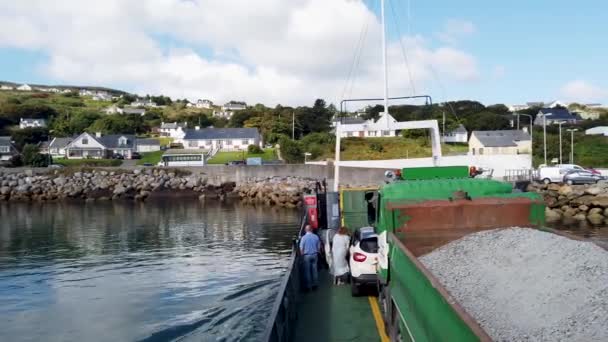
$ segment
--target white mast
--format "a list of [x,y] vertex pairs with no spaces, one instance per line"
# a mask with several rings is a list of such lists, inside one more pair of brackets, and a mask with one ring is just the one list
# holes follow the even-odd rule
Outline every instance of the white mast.
[[[389,115],[388,114],[388,77],[387,62],[386,39],[385,11],[384,0],[381,0],[381,14],[382,36],[382,55],[383,59],[384,79],[384,108],[385,116]],[[387,125],[389,125],[389,120],[387,120]]]

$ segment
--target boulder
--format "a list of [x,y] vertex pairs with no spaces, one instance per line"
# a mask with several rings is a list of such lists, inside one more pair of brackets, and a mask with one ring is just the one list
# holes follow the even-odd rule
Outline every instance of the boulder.
[[113,194],[116,196],[119,196],[125,193],[126,193],[127,189],[123,186],[120,184],[114,188]]
[[603,211],[601,208],[593,208],[589,210],[588,215],[598,214],[602,215]]
[[608,208],[608,196],[596,196],[591,200],[591,204],[595,206],[606,208]]
[[589,195],[585,195],[578,198],[572,199],[571,201],[571,205],[576,206],[585,205],[589,206],[596,198],[595,196]]
[[580,205],[578,208],[580,211],[585,212],[589,210],[589,207],[586,205]]
[[0,188],[0,195],[7,195],[11,192],[11,188],[7,186],[3,186],[1,187]]
[[139,169],[134,169],[133,172],[133,174],[137,175],[141,174],[141,170]]
[[555,210],[554,210],[547,208],[545,210],[546,221],[549,222],[556,222],[561,220],[562,216],[560,213]]
[[58,177],[52,180],[55,185],[61,186],[65,184],[66,184],[67,181],[65,177]]
[[587,218],[585,214],[583,213],[579,213],[575,215],[574,214],[573,219],[574,219],[578,221],[585,221]]
[[558,184],[552,183],[547,186],[547,190],[558,191],[560,190],[561,186]]
[[571,186],[567,185],[564,185],[559,188],[558,193],[561,195],[567,195],[573,191],[573,188]]
[[604,221],[604,216],[598,213],[594,213],[587,216],[587,220],[593,224],[596,225],[602,225]]
[[604,211],[604,216],[608,217],[608,208],[605,208]]

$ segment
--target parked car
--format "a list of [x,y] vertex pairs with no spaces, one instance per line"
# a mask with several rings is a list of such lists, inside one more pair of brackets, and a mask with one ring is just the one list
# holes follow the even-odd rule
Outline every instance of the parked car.
[[143,163],[143,166],[148,167],[150,167],[154,165],[151,163]]
[[559,167],[553,167],[545,166],[539,168],[538,175],[538,180],[546,184],[555,183],[563,182],[563,178],[567,170]]
[[118,153],[112,155],[112,159],[116,159],[123,160],[124,158],[124,156],[120,154],[116,154]]
[[231,161],[225,164],[226,165],[232,166],[237,165],[246,165],[245,161],[241,160],[237,160],[235,161]]
[[349,263],[351,275],[351,293],[354,297],[359,295],[361,287],[371,285],[375,286],[377,281],[376,266],[378,262],[378,237],[373,227],[363,227],[356,230],[351,238],[349,252]]
[[56,169],[63,168],[64,166],[60,164],[52,164],[48,165],[48,168],[52,168]]
[[131,155],[131,159],[141,159],[141,155],[137,152],[133,152]]
[[563,178],[563,182],[570,185],[575,184],[592,184],[596,183],[600,180],[604,179],[604,177],[592,173],[592,172],[584,170],[571,170],[565,174]]

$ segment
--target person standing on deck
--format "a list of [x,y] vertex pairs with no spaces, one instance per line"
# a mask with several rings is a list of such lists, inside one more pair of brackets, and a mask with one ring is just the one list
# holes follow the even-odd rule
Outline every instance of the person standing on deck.
[[334,283],[338,285],[345,282],[344,278],[349,273],[349,267],[347,259],[347,255],[350,243],[350,238],[348,235],[348,231],[346,227],[340,227],[337,233],[333,236],[332,245],[332,261],[333,267]]
[[319,237],[313,233],[310,225],[306,225],[305,230],[305,235],[300,240],[299,246],[301,255],[302,255],[304,264],[304,271],[305,285],[307,290],[316,289],[318,285],[318,274],[317,265],[318,255],[321,249],[321,245]]

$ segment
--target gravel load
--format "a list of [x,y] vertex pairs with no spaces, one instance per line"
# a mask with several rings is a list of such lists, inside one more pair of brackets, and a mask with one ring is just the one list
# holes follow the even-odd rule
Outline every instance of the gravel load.
[[421,262],[429,269],[468,313],[475,318],[494,341],[608,341],[608,252],[592,243],[573,240],[554,234],[527,228],[514,228],[478,232],[452,242],[420,258]]

